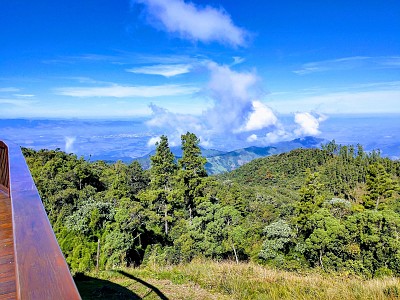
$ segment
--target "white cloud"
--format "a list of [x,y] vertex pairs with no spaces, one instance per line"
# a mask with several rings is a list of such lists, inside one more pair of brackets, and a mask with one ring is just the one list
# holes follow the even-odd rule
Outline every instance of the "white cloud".
[[253,99],[258,98],[259,94],[258,83],[259,79],[254,73],[248,72],[237,72],[225,65],[219,65],[215,63],[209,63],[208,67],[211,73],[210,79],[207,87],[207,91],[214,104],[212,107],[204,112],[204,116],[208,121],[211,128],[217,132],[231,132],[240,130],[248,120],[249,116],[253,111]]
[[400,99],[400,90],[395,87],[390,90],[380,90],[362,91],[348,92],[328,93],[306,97],[298,95],[296,97],[291,95],[289,99],[280,98],[279,100],[272,100],[268,102],[270,106],[281,113],[292,113],[295,111],[309,110],[308,111],[316,110],[322,113],[329,114],[342,114],[395,113],[400,113],[400,107],[399,103]]
[[200,144],[199,142],[200,146],[207,148],[212,147],[213,145],[213,143],[208,139],[204,138],[201,136],[199,136]]
[[124,86],[115,84],[107,87],[67,87],[59,88],[55,90],[56,94],[75,97],[114,97],[118,98],[129,97],[155,97],[168,96],[189,95],[198,92],[197,88],[187,85],[169,85],[147,86]]
[[352,57],[348,57],[329,60],[320,61],[307,63],[302,65],[302,67],[298,70],[292,72],[299,75],[305,75],[318,72],[335,71],[347,70],[361,68],[373,69],[380,68],[400,68],[400,56],[385,56],[377,57],[357,56]]
[[270,144],[278,142],[283,141],[289,140],[293,138],[293,134],[290,133],[285,130],[281,126],[275,130],[272,131],[267,133],[264,139],[265,143]]
[[268,127],[272,125],[276,125],[278,121],[277,117],[275,115],[270,108],[266,106],[266,105],[259,101],[254,101],[252,102],[253,110],[249,115],[249,117],[246,124],[238,131],[250,131],[257,130]]
[[192,67],[191,65],[187,64],[175,64],[173,65],[159,65],[147,66],[135,68],[128,69],[125,71],[139,74],[160,75],[168,78],[171,77],[182,74],[189,73]]
[[243,58],[238,56],[234,56],[233,58],[234,60],[232,64],[230,65],[232,66],[240,64],[244,62],[246,60]]
[[28,98],[35,97],[35,95],[31,94],[13,94],[13,96],[21,98]]
[[160,141],[160,137],[158,136],[159,137],[154,137],[150,138],[148,142],[147,141],[147,146],[150,147],[154,147],[156,143]]
[[164,132],[168,132],[168,136],[173,136],[172,140],[174,140],[187,131],[193,132],[200,136],[209,138],[211,135],[226,134],[234,134],[259,130],[278,125],[278,120],[270,108],[261,102],[251,100],[260,97],[260,90],[258,86],[259,78],[253,72],[238,72],[225,65],[219,65],[213,62],[209,62],[207,66],[210,73],[210,79],[204,91],[210,98],[212,105],[203,112],[201,116],[196,116],[186,113],[180,114],[171,112],[164,108],[155,105],[151,105],[152,117],[147,123],[148,126],[162,128]]
[[320,134],[319,127],[320,122],[324,121],[327,118],[324,116],[320,116],[316,117],[311,114],[307,112],[302,112],[304,113],[296,113],[295,116],[295,120],[294,118],[295,123],[299,125],[299,129],[298,127],[294,132],[296,135],[301,136],[306,136],[308,135],[315,136]]
[[125,60],[125,57],[121,56],[120,54],[116,55],[106,55],[90,53],[89,54],[85,54],[73,56],[58,56],[55,58],[42,60],[42,63],[47,64],[76,64],[84,62],[91,62],[96,63],[103,62],[107,62],[119,64],[121,60]]
[[153,25],[160,26],[165,30],[170,33],[178,34],[182,38],[196,41],[209,42],[216,41],[220,43],[227,44],[235,47],[245,45],[248,34],[245,30],[234,25],[229,15],[224,10],[211,7],[210,6],[200,7],[192,3],[187,3],[182,0],[136,0],[136,2],[144,4],[150,21]]
[[5,88],[0,88],[0,92],[5,92],[3,93],[10,92],[16,92],[20,91],[20,89],[12,87],[3,87]]
[[66,136],[65,139],[65,152],[69,153],[73,153],[74,151],[74,144],[76,140],[76,137]]
[[0,98],[0,104],[7,105],[9,105],[19,107],[28,107],[33,104],[37,102],[37,101],[28,100],[14,99],[4,99]]
[[254,134],[250,135],[247,139],[247,142],[253,142],[257,141],[258,137],[256,134]]
[[180,136],[188,131],[195,133],[199,135],[206,132],[202,119],[200,117],[188,114],[180,114],[171,112],[164,108],[158,106],[154,104],[150,104],[150,108],[152,112],[152,115],[150,120],[146,122],[147,125],[154,128],[160,128],[168,135],[169,141],[172,146],[180,144]]

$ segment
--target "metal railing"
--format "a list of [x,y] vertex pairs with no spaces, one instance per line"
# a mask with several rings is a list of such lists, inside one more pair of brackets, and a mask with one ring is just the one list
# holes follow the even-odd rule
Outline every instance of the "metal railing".
[[48,219],[39,195],[21,151],[19,147],[11,143],[0,141],[0,184],[4,190],[7,190],[11,203],[14,246],[14,252],[16,283],[16,291],[17,299],[58,299],[80,299],[80,296],[70,273],[66,262],[60,249],[53,231]]

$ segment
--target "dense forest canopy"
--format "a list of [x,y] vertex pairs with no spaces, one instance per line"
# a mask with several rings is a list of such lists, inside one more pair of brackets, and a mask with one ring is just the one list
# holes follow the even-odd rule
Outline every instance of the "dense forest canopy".
[[322,269],[344,271],[369,277],[385,275],[400,275],[400,162],[381,157],[379,151],[365,152],[361,146],[340,146],[333,141],[317,149],[302,149],[255,160],[232,172],[217,176],[208,176],[205,167],[206,159],[201,156],[198,139],[192,132],[182,135],[182,157],[177,162],[170,150],[167,136],[162,136],[151,159],[151,169],[145,172],[136,161],[128,165],[121,162],[110,164],[100,161],[91,162],[59,150],[40,150],[22,149],[61,247],[72,272],[79,272],[99,268],[145,264],[151,262],[162,264],[187,262],[199,256],[217,260],[254,261],[287,269],[318,267]]

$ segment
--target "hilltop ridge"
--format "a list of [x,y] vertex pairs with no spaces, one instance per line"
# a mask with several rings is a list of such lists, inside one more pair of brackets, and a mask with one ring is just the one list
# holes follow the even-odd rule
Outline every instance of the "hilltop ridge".
[[[209,175],[219,174],[232,171],[245,164],[255,159],[281,153],[287,152],[294,149],[301,148],[318,148],[324,141],[324,139],[308,136],[303,138],[299,138],[289,141],[276,143],[265,147],[254,146],[228,151],[223,151],[212,149],[207,149],[203,147],[200,147],[202,154],[207,160],[205,167]],[[150,157],[155,154],[154,150],[143,156],[132,160],[138,161],[144,169],[150,169]],[[178,160],[182,155],[182,149],[178,146],[171,147],[171,151]]]

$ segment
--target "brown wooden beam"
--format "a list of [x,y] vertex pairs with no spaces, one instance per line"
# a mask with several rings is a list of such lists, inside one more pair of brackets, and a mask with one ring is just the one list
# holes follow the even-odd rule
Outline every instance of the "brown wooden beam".
[[9,188],[11,201],[13,229],[17,299],[55,299],[59,300],[64,299],[81,299],[67,265],[48,219],[39,195],[21,151],[19,147],[11,143],[2,143],[7,146],[8,152],[9,174]]

